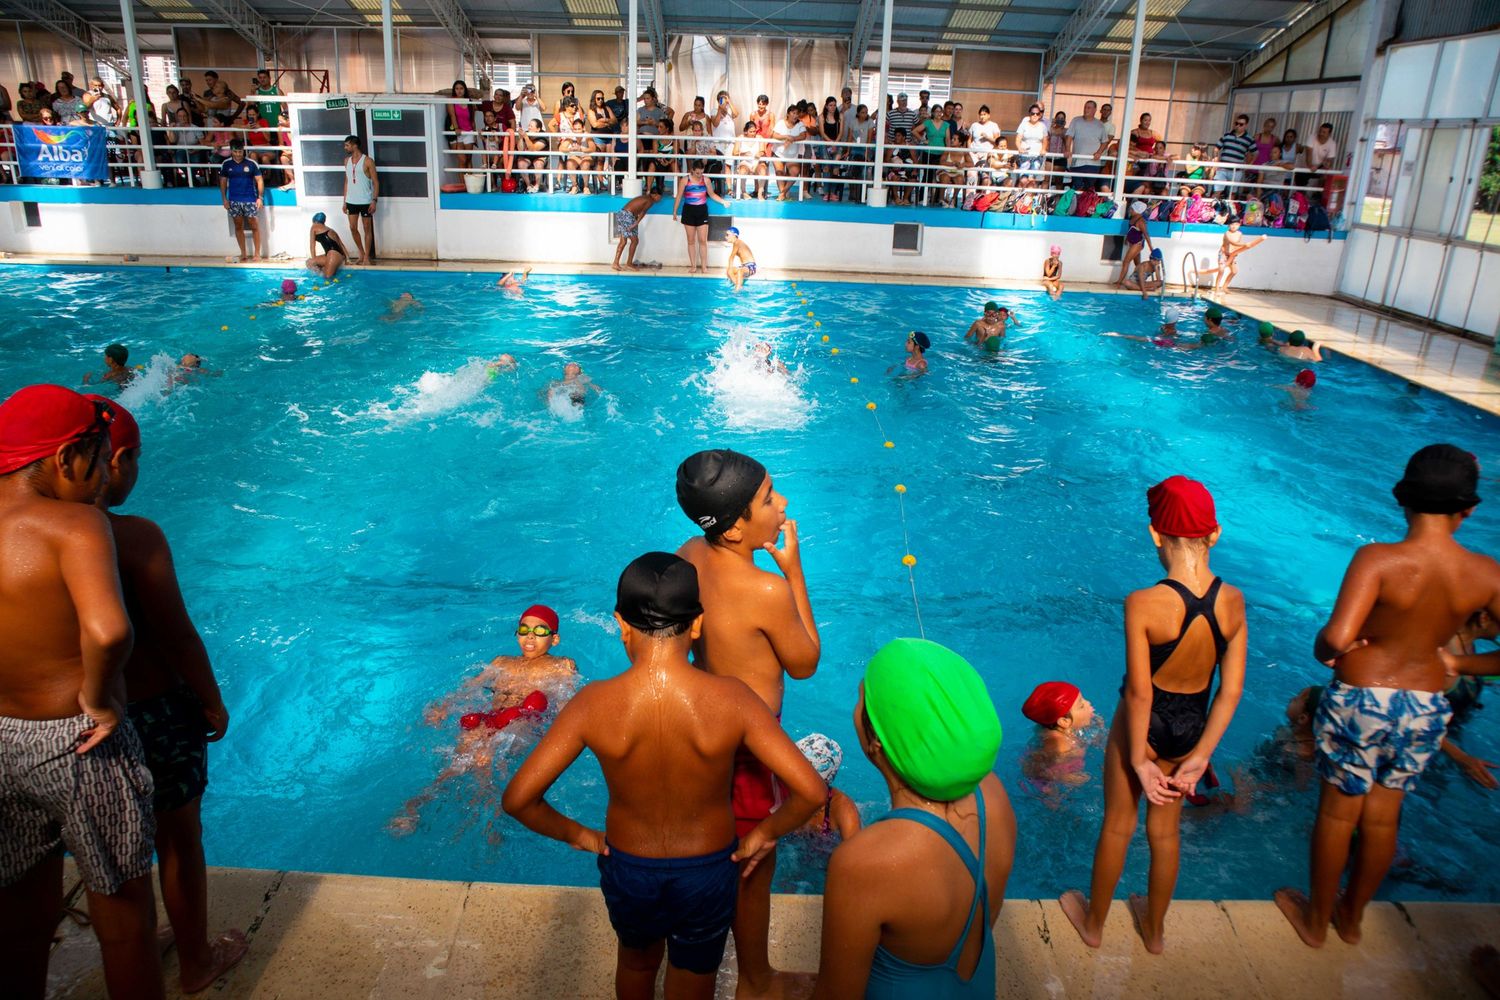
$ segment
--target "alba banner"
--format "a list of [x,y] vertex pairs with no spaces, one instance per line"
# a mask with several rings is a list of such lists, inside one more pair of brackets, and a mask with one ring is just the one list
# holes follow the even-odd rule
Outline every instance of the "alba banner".
[[86,126],[47,126],[19,123],[14,127],[20,174],[28,178],[60,178],[78,180],[105,181],[109,179],[106,147],[108,132],[105,128]]

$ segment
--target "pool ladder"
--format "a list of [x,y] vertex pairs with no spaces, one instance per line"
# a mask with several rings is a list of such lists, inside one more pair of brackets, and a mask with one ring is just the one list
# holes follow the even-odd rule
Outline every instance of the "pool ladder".
[[[1190,294],[1193,299],[1199,298],[1199,274],[1195,255],[1192,251],[1188,251],[1182,260],[1182,274],[1184,290],[1184,294]],[[1191,282],[1188,280],[1191,272]]]

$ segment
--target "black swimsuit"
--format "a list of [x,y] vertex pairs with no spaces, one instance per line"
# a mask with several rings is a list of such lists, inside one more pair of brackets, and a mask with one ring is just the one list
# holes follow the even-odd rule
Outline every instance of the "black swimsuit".
[[330,235],[327,230],[314,235],[314,239],[325,253],[337,252],[343,254],[342,248]]
[[[1153,684],[1151,714],[1146,741],[1161,758],[1174,760],[1184,757],[1193,750],[1205,729],[1212,694],[1213,676],[1211,672],[1208,685],[1200,692],[1188,694],[1165,691]],[[1211,630],[1215,647],[1215,672],[1228,646],[1213,610],[1223,581],[1216,577],[1202,597],[1196,596],[1179,582],[1169,579],[1158,581],[1176,591],[1185,605],[1185,613],[1177,637],[1167,642],[1149,645],[1150,670],[1153,677],[1175,652],[1196,617],[1202,616]]]

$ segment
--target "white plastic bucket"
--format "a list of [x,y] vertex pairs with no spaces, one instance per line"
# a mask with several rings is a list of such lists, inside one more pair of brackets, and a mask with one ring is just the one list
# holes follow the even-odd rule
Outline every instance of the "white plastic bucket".
[[482,173],[472,172],[465,172],[463,175],[464,182],[467,192],[471,194],[479,194],[484,193],[486,176]]

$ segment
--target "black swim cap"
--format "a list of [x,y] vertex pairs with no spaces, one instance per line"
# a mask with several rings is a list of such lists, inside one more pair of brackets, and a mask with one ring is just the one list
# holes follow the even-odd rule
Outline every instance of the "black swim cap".
[[710,539],[717,537],[733,526],[753,500],[768,475],[763,465],[749,456],[727,449],[715,449],[695,453],[681,463],[676,474],[676,496],[683,512],[700,527]]
[[683,627],[704,613],[699,598],[698,576],[694,566],[676,555],[663,552],[649,552],[633,560],[622,573],[618,581],[615,611],[628,624],[635,628],[652,632]]
[[1477,459],[1471,453],[1450,444],[1433,444],[1420,449],[1408,461],[1403,478],[1393,487],[1393,494],[1402,507],[1417,513],[1436,514],[1454,514],[1468,509],[1481,502],[1477,492],[1479,469]]

